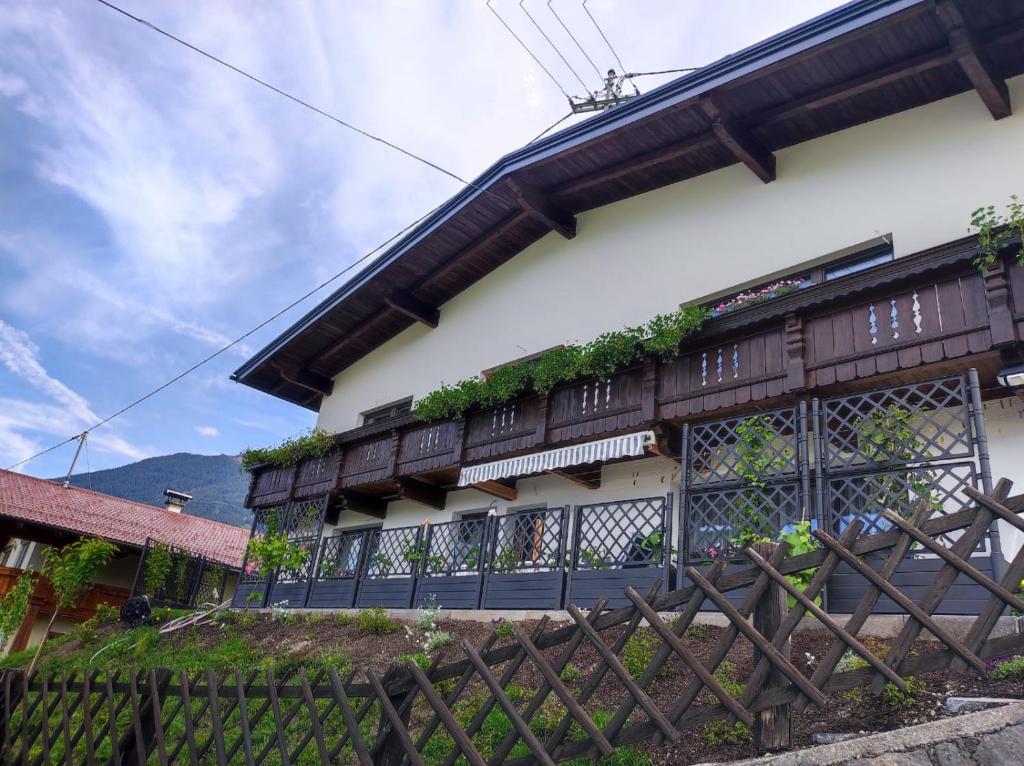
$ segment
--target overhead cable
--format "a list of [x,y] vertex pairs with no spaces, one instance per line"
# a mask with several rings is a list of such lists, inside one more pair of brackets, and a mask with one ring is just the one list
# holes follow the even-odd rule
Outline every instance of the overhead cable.
[[[588,0],[583,0],[582,6],[584,11],[590,19],[618,63],[621,71],[624,73],[628,71],[622,61],[617,52],[593,15],[592,15],[587,7]],[[639,90],[634,81],[626,75],[629,80],[638,94]]]
[[525,7],[525,0],[519,0],[519,7],[542,36],[559,57],[581,85],[585,93],[589,92],[588,86],[550,38]]
[[548,0],[547,5],[549,10],[575,44],[594,70],[599,79],[603,79],[605,76],[583,47],[577,38],[573,34],[569,28],[558,14],[553,7],[553,0]]
[[567,100],[571,100],[571,97],[555,76],[549,71],[539,59],[505,21],[492,5],[493,0],[487,0],[486,6],[494,15],[510,34],[548,77],[556,84],[556,86]]

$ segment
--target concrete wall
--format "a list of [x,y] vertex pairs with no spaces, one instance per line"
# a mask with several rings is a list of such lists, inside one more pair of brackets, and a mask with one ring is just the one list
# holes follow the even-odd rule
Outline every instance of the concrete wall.
[[[444,383],[479,374],[482,370],[564,342],[585,341],[606,330],[639,323],[679,305],[763,279],[767,275],[828,256],[892,233],[897,258],[965,235],[971,210],[983,204],[1005,204],[1010,194],[1024,191],[1024,120],[1018,115],[994,122],[974,91],[777,152],[778,180],[764,186],[741,164],[579,215],[579,235],[572,241],[550,234],[441,307],[440,327],[413,326],[337,376],[334,391],[321,406],[319,426],[334,432],[358,426],[360,412],[410,395],[420,396]],[[1024,99],[1024,76],[1009,83],[1015,103]]]

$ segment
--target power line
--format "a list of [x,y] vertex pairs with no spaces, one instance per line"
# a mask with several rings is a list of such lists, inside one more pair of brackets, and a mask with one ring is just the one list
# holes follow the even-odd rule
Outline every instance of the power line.
[[541,138],[563,122],[575,114],[575,112],[571,111],[562,117],[540,133],[529,142],[527,143],[532,144]]
[[[584,11],[592,22],[618,63],[621,70],[624,74],[627,70],[618,54],[594,17],[586,6],[588,0],[583,0],[582,6]],[[634,81],[627,76],[637,93],[640,93]]]
[[375,135],[317,107],[220,58],[129,12],[106,0],[96,0],[97,2],[122,15],[147,27],[160,34],[278,94],[350,130],[399,152],[467,186],[486,193],[490,192],[435,163],[382,137]]
[[650,72],[630,73],[626,75],[627,78],[678,73],[698,71],[702,68],[700,67],[690,67],[686,68],[673,69]]
[[582,45],[573,34],[563,20],[557,13],[553,7],[553,0],[548,0],[547,6],[549,10],[572,40],[583,55],[590,64],[599,78],[603,78],[604,76]]
[[519,0],[519,6],[522,11],[537,29],[550,46],[580,83],[584,90],[584,93],[588,93],[588,86],[550,38],[525,7],[525,0]]
[[13,470],[86,435],[146,401],[237,345],[268,325],[366,260],[418,225],[442,207],[442,203],[418,218],[341,270],[246,332],[218,349],[179,374],[86,429],[83,433],[79,433],[10,466],[6,470]]
[[539,59],[505,21],[492,5],[493,0],[487,0],[486,6],[494,15],[510,34],[549,78],[555,83],[557,87],[566,99],[571,101],[571,97],[554,75],[547,69]]

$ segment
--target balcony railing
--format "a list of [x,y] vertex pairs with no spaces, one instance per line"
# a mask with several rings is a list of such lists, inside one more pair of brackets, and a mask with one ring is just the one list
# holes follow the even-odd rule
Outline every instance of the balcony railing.
[[247,506],[258,509],[331,491],[367,492],[378,496],[397,495],[402,481],[433,474],[433,485],[450,483],[459,466],[515,456],[555,446],[612,436],[661,423],[675,423],[735,407],[784,398],[804,390],[825,389],[829,392],[852,381],[988,352],[1024,339],[1024,305],[1024,272],[1009,257],[982,277],[970,262],[977,251],[972,241],[963,241],[799,290],[709,321],[690,351],[668,361],[652,360],[604,379],[583,380],[557,388],[545,396],[529,395],[496,407],[468,412],[465,419],[422,424],[405,415],[389,430],[386,424],[339,435],[339,450],[327,458],[284,469],[270,468],[254,471]]

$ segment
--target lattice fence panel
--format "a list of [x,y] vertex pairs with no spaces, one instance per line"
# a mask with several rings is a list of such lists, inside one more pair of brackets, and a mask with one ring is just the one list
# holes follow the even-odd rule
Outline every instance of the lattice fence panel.
[[658,566],[664,563],[671,534],[667,512],[671,504],[669,497],[660,496],[577,506],[575,510],[576,527],[572,555],[573,569],[603,569]]
[[561,570],[565,562],[565,547],[567,515],[564,508],[525,510],[493,518],[494,529],[488,568],[496,572],[537,571]]
[[422,557],[421,535],[422,529],[419,525],[397,528],[371,530],[367,545],[368,551],[366,562],[366,576],[371,578],[406,577],[414,575],[418,570]]
[[692,491],[725,485],[749,483],[749,473],[756,470],[762,481],[774,481],[796,476],[799,471],[798,456],[801,430],[797,408],[787,408],[771,412],[734,417],[691,425],[689,431],[688,487]]
[[356,577],[359,573],[365,543],[368,536],[366,532],[361,531],[337,534],[324,539],[321,544],[321,551],[315,575],[317,580],[325,580]]
[[777,538],[780,532],[802,520],[805,516],[800,485],[794,481],[762,487],[737,487],[691,494],[688,499],[687,524],[685,548],[687,560],[693,562],[710,560],[723,556],[731,556],[738,552],[740,535],[746,532],[752,535],[772,539]]
[[430,525],[425,545],[423,572],[427,575],[446,575],[477,572],[480,568],[484,555],[487,518],[472,518]]

